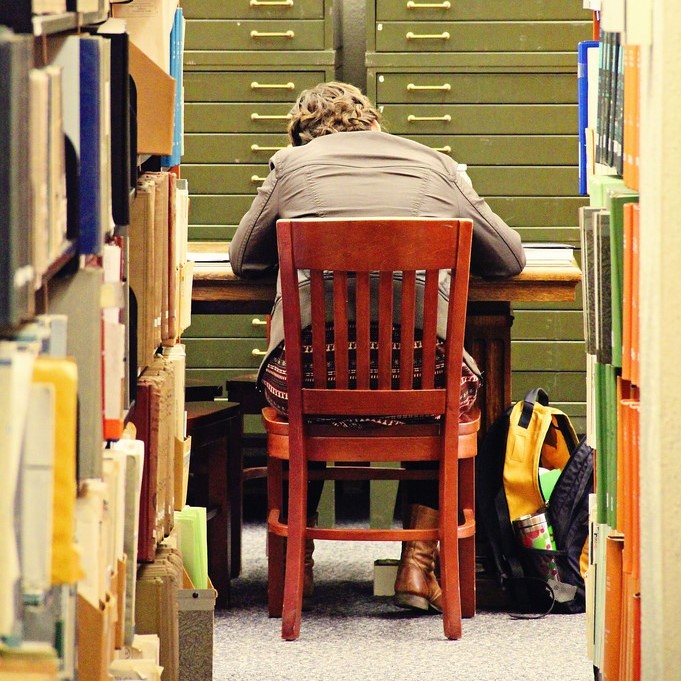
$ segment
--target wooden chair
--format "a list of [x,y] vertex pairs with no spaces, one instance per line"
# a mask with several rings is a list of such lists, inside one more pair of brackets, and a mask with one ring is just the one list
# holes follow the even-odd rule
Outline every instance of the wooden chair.
[[[415,218],[373,219],[279,220],[277,229],[286,344],[288,421],[269,408],[262,410],[268,438],[268,592],[270,616],[282,616],[282,638],[292,641],[300,635],[305,540],[439,540],[444,631],[447,639],[461,638],[461,613],[471,617],[475,610],[475,531],[473,486],[478,420],[459,424],[459,395],[472,229],[471,221]],[[438,529],[307,528],[306,490],[309,477],[336,479],[408,479],[432,476],[439,477],[440,520]],[[301,325],[298,274],[300,269],[310,271],[314,387],[303,387]],[[451,269],[445,348],[445,388],[434,387],[439,270]],[[438,415],[428,423],[352,428],[319,423],[319,417],[395,416]],[[416,313],[423,318],[423,347],[433,351],[423,353],[422,384],[417,390],[412,385]],[[327,385],[325,326],[327,309],[333,309],[336,386]],[[399,387],[391,384],[392,329],[394,318],[401,325]],[[348,347],[348,320],[356,319],[356,376],[351,379],[348,353],[337,350]],[[370,322],[378,324],[378,378],[370,383]],[[439,471],[409,470],[393,467],[400,461],[439,462]],[[308,472],[307,461],[343,462],[319,471]],[[289,501],[286,523],[282,513],[283,486],[287,480]],[[367,466],[367,462],[393,462],[390,468]],[[459,482],[459,458],[464,460],[465,477]],[[401,296],[395,297],[394,279],[401,280]],[[417,287],[417,269],[426,284]],[[466,507],[459,507],[459,488]],[[459,552],[462,566],[461,598]]]

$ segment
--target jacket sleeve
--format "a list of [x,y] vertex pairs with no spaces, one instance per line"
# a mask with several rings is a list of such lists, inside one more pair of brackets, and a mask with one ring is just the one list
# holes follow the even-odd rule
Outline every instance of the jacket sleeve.
[[274,271],[278,262],[276,232],[276,222],[278,218],[278,196],[276,171],[273,167],[259,190],[248,212],[244,215],[230,244],[229,253],[231,266],[236,275],[243,278],[254,278],[268,274]]
[[470,185],[455,178],[456,184],[462,195],[460,217],[471,219],[473,223],[473,240],[471,258],[471,274],[491,278],[509,277],[519,273],[525,266],[525,255],[519,234],[494,213],[487,204]]

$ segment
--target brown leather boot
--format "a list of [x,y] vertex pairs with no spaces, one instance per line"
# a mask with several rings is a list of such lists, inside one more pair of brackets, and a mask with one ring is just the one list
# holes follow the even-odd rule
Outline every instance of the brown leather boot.
[[[426,612],[431,611],[442,612],[442,592],[434,571],[437,549],[437,541],[412,541],[403,543],[400,566],[396,577],[394,603],[399,607],[413,609]],[[439,512],[426,506],[418,505],[412,505],[409,510],[408,520],[406,524],[406,528],[430,529],[437,528],[439,521]]]

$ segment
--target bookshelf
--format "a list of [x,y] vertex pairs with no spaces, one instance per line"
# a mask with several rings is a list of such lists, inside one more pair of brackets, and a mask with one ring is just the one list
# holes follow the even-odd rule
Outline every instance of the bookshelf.
[[588,651],[600,679],[641,679],[641,562],[640,445],[641,415],[640,214],[639,202],[641,66],[641,47],[627,30],[626,5],[624,1],[605,3],[594,10],[594,32],[599,39],[580,45],[580,146],[580,190],[589,196],[589,206],[581,208],[579,218],[584,268],[583,300],[587,357],[587,439],[596,451],[596,482],[590,524],[590,563],[586,578],[589,594],[587,638]]
[[[146,57],[145,38],[105,0],[43,1],[44,15],[34,14],[38,1],[0,2],[0,185],[7,198],[0,209],[0,235],[5,246],[0,260],[0,379],[1,429],[0,678],[97,681],[143,671],[148,679],[179,680],[179,631],[141,623],[135,593],[142,593],[145,612],[178,607],[178,592],[183,586],[183,564],[173,529],[175,511],[185,506],[189,440],[185,437],[183,332],[190,322],[191,270],[186,261],[189,198],[187,181],[181,178],[176,146],[182,133],[182,89],[168,72]],[[168,35],[169,70],[181,63],[181,12],[172,0],[161,0],[179,27]],[[137,565],[144,562],[152,580],[164,582],[165,603],[155,600]],[[155,139],[138,123],[155,103]],[[141,324],[141,308],[148,312],[148,326]],[[150,25],[147,33],[163,32],[164,28]],[[151,280],[139,276],[149,269]]]

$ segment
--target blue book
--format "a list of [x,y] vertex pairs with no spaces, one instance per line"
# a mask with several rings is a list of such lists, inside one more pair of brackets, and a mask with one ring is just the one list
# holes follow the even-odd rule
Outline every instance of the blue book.
[[599,41],[595,40],[591,40],[578,43],[578,70],[577,74],[578,92],[579,159],[578,170],[578,178],[579,182],[578,191],[581,195],[587,195],[586,142],[586,129],[588,125],[588,92],[589,88],[588,75],[588,51],[591,49],[598,49]]
[[176,85],[175,90],[173,147],[171,156],[161,156],[161,166],[170,167],[180,164],[182,155],[183,125],[183,64],[184,20],[182,8],[178,8],[175,13],[170,42],[170,75],[175,79]]
[[84,36],[80,40],[80,213],[79,252],[83,254],[100,254],[102,249],[101,200],[100,182],[101,176],[101,136],[100,123],[101,91],[102,85],[100,75],[100,38]]

